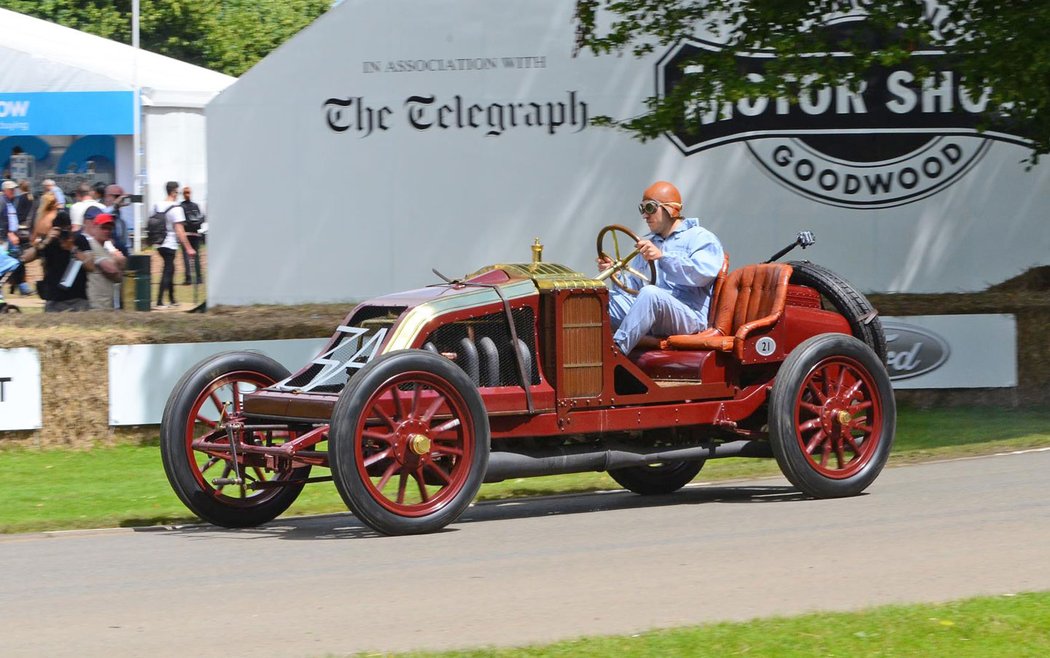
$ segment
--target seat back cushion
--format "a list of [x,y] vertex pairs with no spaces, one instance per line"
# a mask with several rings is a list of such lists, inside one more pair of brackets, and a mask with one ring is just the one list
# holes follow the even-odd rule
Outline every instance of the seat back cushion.
[[792,269],[789,265],[775,263],[749,265],[733,272],[728,276],[721,292],[717,311],[713,325],[724,335],[732,336],[744,325],[782,313],[786,295],[788,282]]

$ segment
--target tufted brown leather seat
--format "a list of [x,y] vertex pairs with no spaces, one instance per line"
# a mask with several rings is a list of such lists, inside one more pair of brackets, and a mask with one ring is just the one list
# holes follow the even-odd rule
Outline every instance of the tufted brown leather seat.
[[739,357],[744,340],[751,331],[774,324],[782,316],[792,269],[790,265],[777,263],[749,265],[733,272],[726,278],[714,301],[717,306],[710,327],[696,334],[671,336],[660,343],[663,349],[737,351]]

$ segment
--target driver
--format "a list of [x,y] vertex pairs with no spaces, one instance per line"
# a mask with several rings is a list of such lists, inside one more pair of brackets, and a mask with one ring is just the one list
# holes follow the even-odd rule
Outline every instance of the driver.
[[[648,262],[655,263],[656,285],[647,285],[638,277],[623,271],[619,275],[626,277],[628,287],[639,289],[636,297],[614,286],[610,292],[609,311],[615,341],[624,354],[629,353],[647,333],[662,336],[698,333],[707,327],[712,285],[723,263],[723,248],[713,233],[699,226],[698,218],[681,218],[681,197],[677,188],[669,182],[659,180],[645,190],[639,209],[651,232],[635,244],[640,253],[629,264],[635,271],[648,271]],[[610,258],[603,256],[598,259],[598,269],[603,272],[614,264]]]

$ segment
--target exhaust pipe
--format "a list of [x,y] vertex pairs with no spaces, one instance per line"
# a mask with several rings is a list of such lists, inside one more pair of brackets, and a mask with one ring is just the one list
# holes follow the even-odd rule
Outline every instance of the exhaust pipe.
[[560,447],[527,454],[508,451],[494,451],[490,453],[485,483],[497,482],[511,478],[599,471],[673,461],[702,461],[713,458],[732,457],[773,457],[769,443],[765,441],[739,440],[716,445],[712,444],[647,452],[642,446],[615,446],[605,450],[597,450],[589,446]]

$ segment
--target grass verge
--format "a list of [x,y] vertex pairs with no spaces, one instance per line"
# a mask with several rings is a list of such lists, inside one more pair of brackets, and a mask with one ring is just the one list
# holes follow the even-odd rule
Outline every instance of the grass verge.
[[634,635],[582,638],[548,645],[502,649],[493,648],[456,652],[398,654],[422,658],[466,657],[531,658],[567,656],[578,658],[617,656],[621,658],[660,656],[714,657],[737,656],[783,658],[825,656],[873,657],[877,656],[1030,657],[1050,655],[1050,592],[975,598],[937,605],[886,606],[853,613],[817,613],[788,618],[774,618],[654,631]]
[[[168,485],[156,446],[121,446],[84,451],[11,449],[0,451],[0,501],[0,534],[65,529],[156,525],[197,521],[182,505]],[[895,449],[890,463],[905,463],[931,459],[966,456],[1050,445],[1050,409],[961,409],[927,410],[902,409],[899,414]],[[483,486],[479,499],[487,500],[546,494],[574,493],[618,488],[606,473],[585,473],[538,478],[518,479]],[[724,459],[711,461],[700,473],[701,482],[765,476],[780,472],[774,460]],[[333,485],[324,483],[308,486],[287,514],[298,515],[346,511]]]

